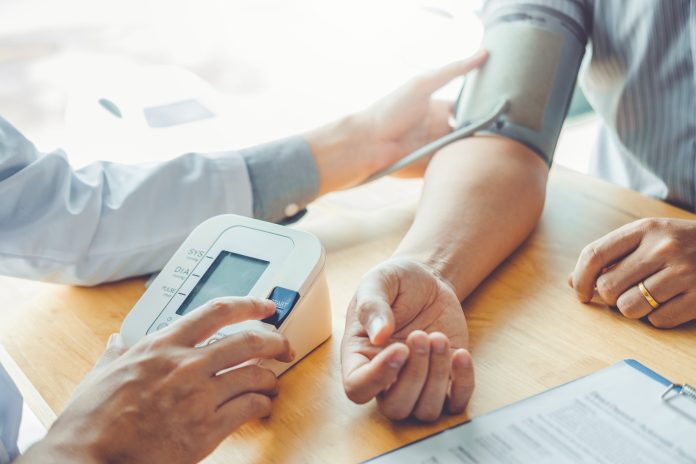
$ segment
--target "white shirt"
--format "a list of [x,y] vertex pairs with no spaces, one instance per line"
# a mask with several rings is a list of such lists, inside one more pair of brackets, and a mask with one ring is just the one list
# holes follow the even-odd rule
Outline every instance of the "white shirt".
[[696,212],[696,65],[696,0],[569,0],[488,0],[486,9],[491,13],[525,14],[537,8],[566,19],[589,41],[588,56],[579,80],[586,96],[601,119],[600,132],[590,165],[591,173],[618,184]]

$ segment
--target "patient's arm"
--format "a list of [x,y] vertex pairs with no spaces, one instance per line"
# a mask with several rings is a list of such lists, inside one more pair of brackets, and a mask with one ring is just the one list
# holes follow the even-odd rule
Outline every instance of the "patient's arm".
[[473,370],[470,356],[467,350],[468,334],[460,303],[482,280],[526,238],[535,226],[543,207],[548,168],[542,159],[525,146],[509,139],[492,136],[478,136],[451,144],[436,154],[427,169],[423,196],[413,224],[392,259],[380,265],[364,277],[349,310],[342,351],[344,386],[349,397],[360,404],[376,397],[383,413],[394,420],[412,415],[422,420],[434,420],[445,410],[456,414],[464,409],[473,390]]
[[541,158],[525,146],[509,139],[493,136],[487,137],[481,136],[463,140],[442,149],[430,164],[426,173],[423,195],[414,223],[399,246],[395,255],[415,259],[431,268],[452,285],[461,301],[504,259],[528,236],[537,222],[543,206],[548,168]]

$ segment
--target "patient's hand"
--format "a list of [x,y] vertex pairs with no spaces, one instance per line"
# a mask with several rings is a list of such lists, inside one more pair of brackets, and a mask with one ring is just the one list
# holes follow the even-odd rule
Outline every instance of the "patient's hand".
[[468,336],[466,321],[459,301],[451,287],[433,272],[420,263],[404,259],[393,259],[378,266],[363,277],[348,311],[342,350],[343,381],[348,398],[357,403],[365,403],[376,397],[380,410],[391,419],[402,419],[412,416],[424,421],[436,420],[444,410],[454,414],[464,410],[473,391],[474,379],[471,357],[467,350]]
[[[617,307],[624,316],[634,319],[646,317],[655,326],[661,328],[671,328],[696,319],[696,221],[667,218],[646,218],[625,225],[590,244],[584,248],[569,279],[570,286],[574,288],[580,301],[589,303],[595,291],[608,305]],[[649,296],[654,299],[654,307],[643,294],[639,286],[641,282]]]

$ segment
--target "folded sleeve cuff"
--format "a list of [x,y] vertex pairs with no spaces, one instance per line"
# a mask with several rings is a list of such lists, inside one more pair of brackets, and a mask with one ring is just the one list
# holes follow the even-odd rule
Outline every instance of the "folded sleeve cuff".
[[253,197],[253,214],[256,218],[268,221],[277,222],[283,221],[289,217],[300,216],[300,212],[319,194],[319,176],[312,152],[306,140],[300,136],[294,136],[256,147],[245,149],[240,152],[247,166]]
[[487,0],[484,5],[482,16],[486,24],[502,19],[509,15],[526,15],[535,10],[540,10],[557,17],[569,28],[572,33],[576,34],[581,42],[586,42],[592,27],[592,19],[591,10],[586,4],[584,0],[573,0],[562,2],[555,0]]

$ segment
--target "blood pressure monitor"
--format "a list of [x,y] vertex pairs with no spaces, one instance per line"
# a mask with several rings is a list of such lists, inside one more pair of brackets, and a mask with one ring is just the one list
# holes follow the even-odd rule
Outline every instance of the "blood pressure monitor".
[[272,360],[263,360],[258,363],[279,375],[331,336],[331,308],[324,270],[325,253],[318,239],[309,233],[274,224],[235,215],[220,215],[212,218],[199,225],[184,242],[127,316],[120,331],[129,347],[145,336],[165,328],[212,299],[228,296],[250,296],[272,299],[276,305],[275,315],[263,321],[247,321],[224,327],[202,344],[211,344],[232,333],[247,329],[276,329],[287,336],[297,355],[292,363],[283,363]]

